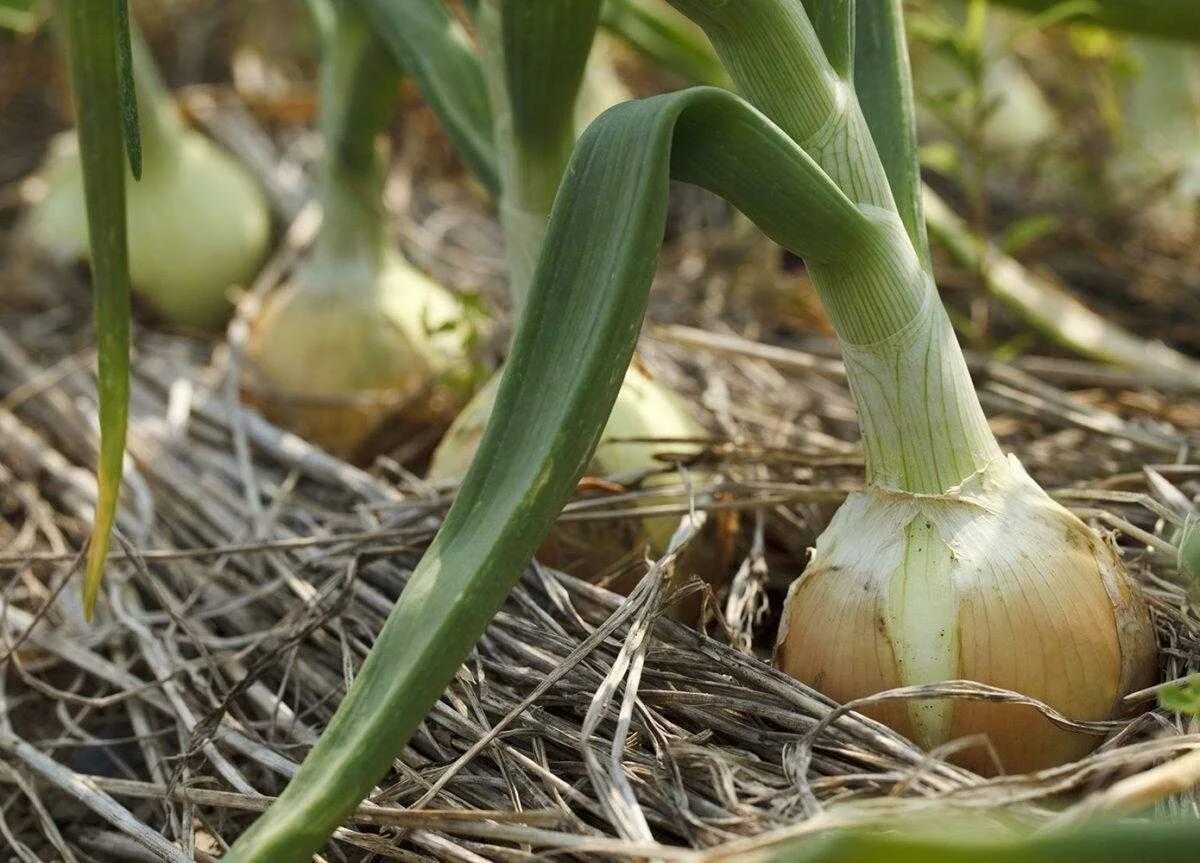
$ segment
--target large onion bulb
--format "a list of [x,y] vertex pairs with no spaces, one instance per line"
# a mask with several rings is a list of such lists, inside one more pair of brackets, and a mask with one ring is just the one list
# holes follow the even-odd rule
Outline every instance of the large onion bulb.
[[[850,495],[819,539],[808,567],[789,592],[776,650],[779,667],[841,702],[908,685],[968,679],[1028,694],[1075,720],[1102,720],[1120,715],[1123,695],[1154,682],[1156,649],[1149,614],[1114,550],[1032,481],[1014,456],[996,460],[945,494],[915,494],[872,487]],[[1079,758],[1095,746],[1100,738],[1060,729],[1032,707],[955,699],[881,702],[864,710],[928,749],[967,735],[987,735],[1007,772],[1029,772]],[[976,745],[954,759],[982,773],[994,772],[991,757]]]

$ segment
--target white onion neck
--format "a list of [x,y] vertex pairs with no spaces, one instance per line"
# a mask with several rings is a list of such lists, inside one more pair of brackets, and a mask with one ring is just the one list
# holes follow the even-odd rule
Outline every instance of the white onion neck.
[[874,243],[850,260],[810,267],[810,272],[840,336],[849,383],[859,414],[869,485],[921,494],[939,494],[950,490],[1004,455],[987,423],[950,322],[929,272],[921,265],[897,215],[880,210],[872,213],[880,226]]

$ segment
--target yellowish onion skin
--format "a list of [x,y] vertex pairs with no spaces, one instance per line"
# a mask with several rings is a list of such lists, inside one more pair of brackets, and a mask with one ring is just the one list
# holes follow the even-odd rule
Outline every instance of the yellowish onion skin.
[[[204,331],[218,330],[231,313],[230,289],[252,280],[265,256],[271,236],[268,206],[256,183],[243,168],[197,132],[182,131],[172,149],[146,161],[141,181],[127,180],[130,276],[134,289],[157,313],[175,326]],[[88,247],[80,162],[74,134],[57,139],[38,183],[31,184],[37,191],[26,221],[27,238],[46,256],[64,263],[85,258]]]
[[[956,679],[972,680],[1030,695],[1075,720],[1104,720],[1120,715],[1123,695],[1153,683],[1157,673],[1156,645],[1149,613],[1115,552],[1076,517],[1045,494],[1012,456],[994,462],[945,495],[920,495],[869,487],[850,496],[819,539],[811,562],[788,594],[776,649],[778,667],[841,703],[893,688]],[[1005,773],[1033,772],[1080,758],[1096,746],[1102,738],[1060,729],[1032,707],[961,699],[885,701],[862,709],[927,749],[970,735],[987,735]],[[984,747],[972,746],[951,759],[986,776],[998,769]]]
[[[623,439],[692,440],[707,437],[707,432],[692,418],[685,405],[672,393],[659,385],[634,361],[626,376],[587,473],[599,477],[635,474],[663,467],[654,454],[666,450],[677,453],[698,452],[698,445],[687,443],[619,442]],[[538,559],[583,578],[604,577],[616,561],[639,562],[645,555],[662,556],[679,521],[679,516],[560,522],[542,548]],[[443,481],[462,478],[474,455],[491,412],[499,380],[498,374],[482,387],[452,425],[434,453],[429,472],[430,479]],[[700,575],[708,584],[719,585],[727,579],[733,552],[731,539],[736,526],[715,513],[702,533],[681,553],[676,575]],[[618,592],[629,593],[644,571],[640,566],[626,567],[605,585]],[[694,621],[700,612],[700,596],[694,595],[670,610],[677,619]],[[671,472],[646,478],[644,487],[678,484],[678,476]],[[671,502],[656,498],[655,504]]]
[[359,461],[370,455],[364,449],[385,423],[395,420],[410,428],[444,427],[462,406],[469,391],[472,367],[464,336],[460,305],[449,293],[395,255],[387,255],[380,275],[370,266],[310,267],[283,289],[270,296],[251,327],[245,394],[267,417],[337,455]]

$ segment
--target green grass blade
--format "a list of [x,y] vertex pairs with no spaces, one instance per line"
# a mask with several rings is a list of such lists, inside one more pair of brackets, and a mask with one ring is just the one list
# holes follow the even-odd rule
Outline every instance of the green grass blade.
[[129,400],[130,303],[125,206],[125,154],[118,42],[120,26],[120,3],[109,0],[76,0],[61,5],[72,82],[87,210],[98,356],[98,383],[100,426],[100,448],[98,462],[98,500],[86,562],[83,595],[84,611],[90,618],[102,579],[117,507],[122,473]]
[[929,250],[921,204],[921,181],[919,164],[915,104],[903,22],[902,0],[857,0],[855,44],[854,84],[861,107],[888,180],[898,211],[917,252],[925,263],[929,262]]
[[669,179],[699,183],[728,198],[782,244],[818,260],[835,260],[855,249],[872,226],[827,176],[780,130],[735,95],[713,88],[698,88],[616,106],[596,120],[579,141],[554,205],[546,242],[485,435],[445,522],[417,567],[336,714],[278,801],[240,838],[226,858],[229,863],[299,863],[320,847],[347,812],[378,782],[468,654],[543,539],[587,464],[611,409],[636,342],[665,225]]
[[456,23],[440,0],[357,0],[373,22],[377,33],[392,52],[399,65],[415,78],[424,98],[435,112],[461,157],[492,194],[498,193],[499,179],[492,142],[492,117],[485,83],[478,59],[459,33]]
[[663,0],[607,0],[602,7],[601,22],[606,29],[619,36],[639,51],[690,82],[730,88],[731,82],[703,31]]
[[[1200,3],[1195,0],[1092,0],[1090,12],[1074,17],[1075,21],[1093,23],[1117,30],[1195,42],[1200,40]],[[997,4],[1039,14],[1048,12],[1063,4],[1064,0],[994,0]]]

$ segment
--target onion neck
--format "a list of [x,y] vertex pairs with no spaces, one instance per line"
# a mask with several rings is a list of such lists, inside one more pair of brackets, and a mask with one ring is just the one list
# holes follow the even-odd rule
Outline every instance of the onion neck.
[[[320,81],[319,120],[325,147],[319,192],[322,209],[322,224],[315,242],[313,265],[321,269],[340,269],[357,266],[377,273],[382,268],[387,246],[386,225],[383,197],[387,168],[387,147],[384,137],[394,108],[400,72],[378,40],[374,39],[365,20],[351,4],[338,4],[335,26],[328,43]],[[346,284],[369,284],[371,280],[353,279]]]
[[936,494],[948,491],[1002,455],[988,426],[948,318],[938,296],[924,247],[923,231],[905,232],[885,172],[846,69],[833,69],[802,3],[769,0],[669,0],[705,30],[742,93],[802,147],[875,224],[852,255],[834,261],[808,261],[809,272],[843,344],[848,378],[860,418],[869,484],[912,493]]
[[809,271],[841,339],[847,375],[860,419],[868,483],[873,486],[923,494],[944,494],[1003,455],[987,423],[950,322],[936,290],[932,275],[919,261],[896,212],[865,207],[876,227],[856,255],[828,263],[809,262]]

